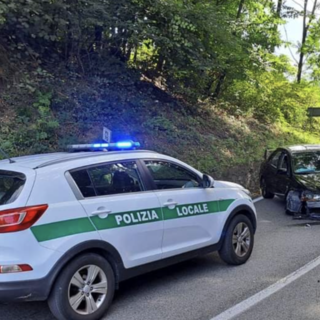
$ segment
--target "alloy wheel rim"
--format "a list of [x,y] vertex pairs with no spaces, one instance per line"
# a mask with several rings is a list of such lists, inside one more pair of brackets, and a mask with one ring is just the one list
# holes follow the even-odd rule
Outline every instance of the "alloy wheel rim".
[[69,284],[68,293],[69,304],[75,312],[81,315],[88,315],[93,313],[97,311],[101,306],[105,300],[107,295],[108,289],[108,284],[106,275],[104,271],[99,267],[95,265],[88,265],[79,269],[73,276]]
[[243,222],[239,222],[234,229],[232,239],[233,248],[235,253],[238,257],[244,257],[248,252],[250,248],[251,242],[251,235],[250,230],[247,224]]

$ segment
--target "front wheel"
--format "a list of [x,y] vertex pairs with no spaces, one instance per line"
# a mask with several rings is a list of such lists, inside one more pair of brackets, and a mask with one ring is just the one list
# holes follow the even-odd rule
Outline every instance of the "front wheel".
[[55,284],[48,300],[49,307],[54,316],[59,320],[98,320],[102,318],[111,304],[114,295],[115,287],[115,280],[114,273],[108,261],[101,256],[93,253],[89,253],[78,257],[71,262],[60,274]]
[[230,223],[227,229],[224,241],[222,247],[219,252],[221,259],[228,264],[233,265],[240,265],[245,263],[250,257],[253,249],[254,241],[254,236],[253,227],[251,222],[249,218],[241,214],[234,217]]

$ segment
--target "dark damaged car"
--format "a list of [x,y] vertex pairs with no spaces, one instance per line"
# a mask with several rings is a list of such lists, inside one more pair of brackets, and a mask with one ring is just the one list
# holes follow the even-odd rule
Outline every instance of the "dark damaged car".
[[293,215],[297,218],[303,218],[320,219],[320,145],[299,145],[294,146],[278,148],[268,156],[266,155],[265,160],[261,167],[260,174],[260,185],[263,197],[271,199],[276,195],[282,197],[285,201],[286,212]]

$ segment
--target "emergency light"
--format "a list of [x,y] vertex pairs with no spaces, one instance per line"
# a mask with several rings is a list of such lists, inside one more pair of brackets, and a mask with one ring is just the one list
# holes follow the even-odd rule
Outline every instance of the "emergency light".
[[139,142],[127,141],[120,141],[122,142],[110,143],[104,143],[84,144],[80,144],[68,145],[67,147],[70,152],[91,151],[103,151],[126,150],[135,149],[141,146]]

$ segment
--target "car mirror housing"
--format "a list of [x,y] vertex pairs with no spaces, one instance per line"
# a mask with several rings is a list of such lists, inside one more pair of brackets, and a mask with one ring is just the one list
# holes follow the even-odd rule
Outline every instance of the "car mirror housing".
[[204,174],[203,177],[202,184],[203,188],[213,188],[214,186],[215,181],[214,180],[212,177],[206,174]]

